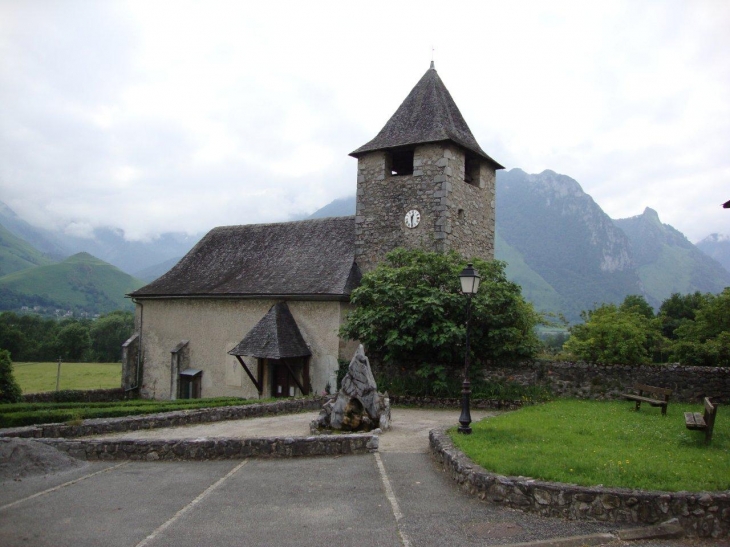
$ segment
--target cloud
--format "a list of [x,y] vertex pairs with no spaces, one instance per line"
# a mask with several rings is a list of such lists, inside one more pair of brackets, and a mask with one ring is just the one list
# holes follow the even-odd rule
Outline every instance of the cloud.
[[63,3],[0,3],[0,198],[32,223],[68,230],[102,226],[120,227],[128,238],[149,238],[166,231],[198,232],[216,225],[285,220],[355,192],[356,161],[346,154],[376,135],[426,69],[434,45],[436,66],[483,148],[499,162],[535,173],[549,168],[575,178],[613,218],[640,214],[645,205],[658,210],[662,218],[696,241],[711,232],[727,232],[727,212],[720,209],[730,187],[730,104],[730,60],[725,53],[729,47],[730,8],[718,2],[510,2],[467,2],[452,11],[435,2],[404,3],[370,2],[367,10],[339,2],[283,3],[123,1],[92,3],[68,1]]

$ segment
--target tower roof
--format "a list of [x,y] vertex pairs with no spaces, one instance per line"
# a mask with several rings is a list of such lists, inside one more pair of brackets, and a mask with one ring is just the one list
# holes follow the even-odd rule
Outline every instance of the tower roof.
[[355,157],[371,151],[389,149],[418,144],[445,141],[452,141],[492,163],[499,169],[504,168],[484,152],[477,142],[446,87],[438,75],[432,62],[430,67],[376,137],[350,154]]

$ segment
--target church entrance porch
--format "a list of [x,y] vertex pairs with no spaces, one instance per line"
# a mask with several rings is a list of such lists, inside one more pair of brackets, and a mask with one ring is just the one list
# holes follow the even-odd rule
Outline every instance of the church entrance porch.
[[310,382],[309,377],[309,358],[304,358],[284,359],[278,360],[272,359],[268,360],[270,368],[271,388],[271,396],[276,398],[287,397],[292,397],[299,394],[304,395],[308,395],[310,391],[309,386]]

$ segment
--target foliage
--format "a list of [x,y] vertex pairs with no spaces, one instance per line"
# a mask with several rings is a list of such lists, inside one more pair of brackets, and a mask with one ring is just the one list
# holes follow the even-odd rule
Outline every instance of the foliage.
[[631,309],[623,309],[611,304],[604,304],[592,310],[582,313],[585,323],[571,327],[571,337],[564,345],[564,349],[581,359],[591,362],[626,364],[650,363],[650,358],[654,351],[661,343],[661,337],[657,323]]
[[226,398],[198,399],[171,401],[136,400],[120,402],[100,403],[42,403],[7,405],[0,405],[0,428],[9,427],[18,427],[46,423],[59,423],[94,418],[105,418],[149,414],[169,411],[255,404],[267,401],[258,399],[252,400],[227,397]]
[[685,429],[683,418],[684,411],[701,411],[700,406],[677,403],[669,404],[667,416],[662,416],[658,409],[647,408],[635,413],[632,403],[567,400],[559,400],[542,405],[525,407],[520,410],[472,424],[473,434],[466,436],[450,431],[453,442],[479,465],[495,473],[590,486],[601,484],[605,486],[671,491],[721,491],[730,488],[730,420],[716,421],[712,445],[704,446],[704,433]]
[[0,403],[14,403],[20,401],[22,393],[20,387],[14,378],[13,373],[10,353],[6,350],[0,350]]
[[[343,337],[362,341],[372,359],[404,367],[413,373],[426,364],[453,368],[463,366],[467,298],[461,294],[458,276],[465,264],[463,259],[455,253],[442,254],[398,249],[387,255],[385,262],[363,276],[360,287],[353,292],[351,300],[356,307],[340,330]],[[473,264],[482,276],[479,292],[471,299],[470,361],[477,366],[493,360],[515,360],[533,356],[539,345],[534,329],[541,318],[521,296],[520,287],[506,279],[504,262],[474,259]]]
[[636,313],[648,319],[653,319],[655,316],[653,309],[642,295],[627,295],[620,306],[620,310],[626,312],[631,312]]
[[84,359],[90,361],[111,362],[120,360],[121,345],[132,333],[134,329],[133,312],[116,311],[93,320],[72,318],[60,320],[45,318],[30,314],[21,315],[11,312],[0,313],[0,348],[9,350],[16,361],[52,361],[61,356],[65,359]]
[[671,340],[676,340],[677,337],[675,333],[676,329],[683,324],[689,321],[694,321],[696,313],[706,299],[705,295],[698,291],[691,294],[682,295],[678,293],[674,293],[661,304],[658,315],[661,323],[662,335]]
[[[61,366],[60,387],[61,391],[74,390],[81,390],[117,388],[121,387],[121,363],[71,363],[63,362]],[[57,362],[27,363],[16,363],[14,365],[14,374],[24,393],[33,393],[55,391],[58,368]]]
[[730,366],[730,286],[718,295],[707,294],[703,297],[695,314],[694,321],[686,321],[676,328],[674,333],[677,339],[672,348],[674,357],[678,358],[683,364],[710,366]]

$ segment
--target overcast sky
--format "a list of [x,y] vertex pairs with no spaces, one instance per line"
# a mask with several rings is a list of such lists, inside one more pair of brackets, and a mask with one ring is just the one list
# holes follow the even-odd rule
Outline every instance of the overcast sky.
[[429,66],[433,48],[436,67],[483,149],[504,166],[536,173],[548,168],[573,177],[613,219],[641,214],[646,205],[658,210],[661,219],[696,241],[713,232],[730,233],[730,212],[720,207],[730,194],[730,1],[439,2],[304,2],[58,1],[0,0],[0,198],[29,222],[82,235],[97,226],[121,227],[129,239],[144,239],[166,231],[200,232],[218,225],[278,221],[310,213],[334,199],[355,193],[356,161],[347,154],[375,136]]

